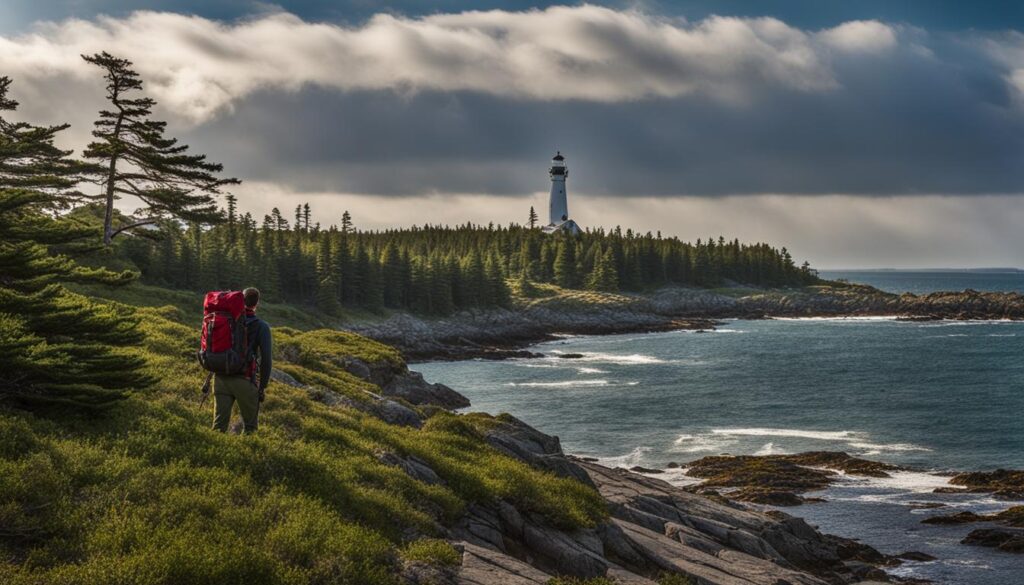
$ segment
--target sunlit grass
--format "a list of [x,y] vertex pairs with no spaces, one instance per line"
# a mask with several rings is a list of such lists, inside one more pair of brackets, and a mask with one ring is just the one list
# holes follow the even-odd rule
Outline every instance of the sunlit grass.
[[[311,390],[272,383],[262,408],[260,433],[250,437],[211,431],[211,404],[198,408],[199,391],[205,374],[193,360],[197,331],[182,318],[183,306],[138,308],[147,341],[141,351],[157,384],[130,397],[97,418],[65,414],[49,418],[0,407],[0,583],[328,583],[393,584],[402,559],[450,564],[454,550],[435,538],[462,514],[468,503],[505,499],[564,528],[593,525],[606,514],[601,497],[581,483],[536,470],[489,447],[481,434],[491,422],[484,416],[465,417],[438,411],[421,429],[393,426],[352,408],[332,408],[313,399],[318,388],[365,399],[378,388],[343,371],[339,359],[353,356],[378,367],[405,368],[396,350],[350,333],[278,329],[275,335],[279,365]],[[445,482],[430,486],[379,460],[385,452],[423,459]]]

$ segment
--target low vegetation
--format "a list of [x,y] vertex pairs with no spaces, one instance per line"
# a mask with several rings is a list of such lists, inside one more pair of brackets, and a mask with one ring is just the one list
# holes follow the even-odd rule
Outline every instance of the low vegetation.
[[[438,412],[421,429],[393,426],[351,408],[331,408],[314,400],[318,387],[358,395],[376,387],[339,371],[331,359],[347,355],[375,364],[402,367],[396,352],[388,347],[351,334],[278,328],[279,364],[311,387],[310,391],[273,383],[263,406],[261,432],[252,437],[209,431],[210,414],[196,404],[203,374],[191,357],[196,333],[179,308],[108,305],[140,322],[142,372],[156,381],[150,388],[108,408],[100,415],[50,414],[0,406],[0,583],[167,583],[218,582],[395,584],[402,559],[451,565],[454,551],[437,538],[441,527],[456,520],[469,502],[506,498],[525,511],[533,511],[564,528],[594,524],[606,514],[600,496],[583,485],[539,471],[496,452],[483,441],[476,419]],[[418,456],[446,481],[446,486],[427,485],[380,461],[381,453]]]

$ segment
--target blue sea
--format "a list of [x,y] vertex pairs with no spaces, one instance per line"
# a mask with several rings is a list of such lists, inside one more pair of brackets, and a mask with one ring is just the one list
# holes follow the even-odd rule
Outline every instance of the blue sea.
[[961,291],[967,289],[982,291],[1024,292],[1024,271],[1010,268],[1002,269],[971,270],[937,269],[904,271],[894,270],[821,270],[820,277],[831,280],[844,280],[869,285],[888,292],[899,293],[908,292],[916,294],[924,294],[937,291]]
[[[567,452],[598,458],[608,465],[658,467],[715,454],[774,454],[829,449],[907,466],[914,471],[895,473],[890,479],[847,478],[819,495],[828,502],[785,509],[828,532],[861,540],[891,554],[914,550],[938,556],[936,563],[908,563],[894,573],[932,579],[940,583],[990,585],[1024,583],[1024,556],[958,544],[977,525],[932,526],[919,523],[926,516],[968,510],[988,514],[1016,504],[982,495],[934,494],[933,489],[947,484],[947,471],[1024,468],[1024,322],[902,322],[884,318],[729,321],[712,331],[565,338],[531,348],[547,356],[540,359],[417,364],[428,380],[448,384],[471,398],[473,410],[511,413],[545,432],[559,436]],[[962,288],[964,273],[950,273],[946,281],[928,272],[919,283],[910,274],[887,271],[879,278],[924,292]],[[1000,275],[978,280],[968,287],[983,290],[1017,290],[1023,283]],[[693,480],[674,470],[658,477],[682,485]],[[941,502],[947,507],[928,511],[915,507],[922,502]],[[883,281],[860,278],[883,289]],[[578,360],[559,357],[567,354],[583,354]]]

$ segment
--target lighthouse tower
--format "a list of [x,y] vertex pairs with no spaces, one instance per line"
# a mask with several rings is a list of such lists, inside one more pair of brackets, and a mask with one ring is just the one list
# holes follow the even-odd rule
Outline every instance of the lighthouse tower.
[[566,182],[568,175],[568,169],[565,163],[565,157],[559,152],[553,157],[549,172],[551,183],[551,189],[549,201],[549,224],[542,229],[547,233],[553,233],[561,231],[566,231],[574,235],[580,233],[580,228],[573,220],[569,219],[567,203]]

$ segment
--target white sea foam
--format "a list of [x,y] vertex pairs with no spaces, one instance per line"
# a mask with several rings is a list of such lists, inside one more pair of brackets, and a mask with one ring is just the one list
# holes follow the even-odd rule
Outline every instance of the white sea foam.
[[719,452],[724,448],[737,442],[736,438],[723,436],[717,436],[709,434],[700,434],[696,435],[688,434],[681,434],[674,441],[672,446],[668,451],[682,453]]
[[832,317],[771,317],[772,320],[785,321],[796,321],[817,322],[826,321],[833,322],[881,321],[896,321],[900,317],[896,315],[887,315],[883,316],[854,316]]
[[843,485],[871,487],[902,492],[925,493],[930,493],[936,488],[949,486],[949,477],[926,472],[912,471],[890,471],[888,477],[866,477],[842,474]]
[[754,453],[754,455],[762,456],[767,455],[775,455],[786,454],[787,452],[782,449],[776,447],[774,442],[768,442]]
[[667,362],[659,358],[652,356],[640,354],[631,354],[627,355],[613,354],[594,352],[582,352],[583,357],[574,361],[580,361],[604,363],[619,365],[650,364],[662,364]]
[[917,326],[920,328],[953,327],[968,327],[990,325],[996,325],[1009,324],[1019,322],[1009,319],[991,319],[987,320],[945,320],[925,323]]
[[698,484],[702,482],[703,478],[697,478],[686,475],[688,468],[673,468],[665,469],[662,474],[657,474],[657,478],[666,481],[674,486],[681,487]]
[[605,457],[599,458],[599,462],[603,465],[611,467],[630,467],[640,465],[647,454],[651,452],[652,448],[648,446],[638,446],[628,453],[624,455]]
[[[879,443],[870,441],[868,433],[848,430],[836,431],[826,431],[774,428],[722,428],[710,430],[711,435],[734,438],[741,437],[765,437],[788,438],[842,443],[852,450],[858,450],[860,455],[876,455],[888,452],[931,451],[926,447],[909,443]],[[682,435],[691,438],[682,440],[694,447],[687,452],[708,451],[714,450],[722,444],[711,441],[701,441],[689,435]],[[771,443],[778,453],[786,452],[786,448],[775,443]],[[696,449],[696,445],[707,445],[707,449]],[[678,438],[675,445],[680,445]],[[757,452],[756,454],[769,454]]]
[[551,388],[585,386],[606,386],[610,384],[609,380],[601,379],[590,379],[586,380],[573,380],[553,382],[511,382],[507,383],[508,386],[519,387],[547,387]]
[[933,451],[929,448],[909,443],[901,443],[883,444],[867,442],[853,441],[846,444],[855,449],[860,449],[865,451],[864,455],[878,454],[884,452],[928,451]]
[[577,369],[578,373],[583,374],[603,374],[608,373],[606,370],[602,370],[597,368],[586,367],[582,367]]
[[725,428],[721,429],[712,429],[711,433],[716,435],[739,436],[791,437],[800,438],[833,441],[846,441],[852,439],[864,439],[865,433],[851,431],[817,431],[793,429],[761,428]]

